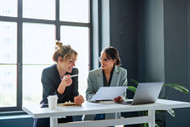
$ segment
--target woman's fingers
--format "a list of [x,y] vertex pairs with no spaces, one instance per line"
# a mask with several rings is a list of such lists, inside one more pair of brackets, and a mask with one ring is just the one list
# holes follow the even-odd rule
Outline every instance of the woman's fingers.
[[72,84],[72,80],[70,75],[65,75],[62,80],[63,84],[67,85],[65,86],[70,86]]
[[77,105],[81,105],[84,101],[84,100],[83,96],[79,95],[75,97],[74,98],[74,103]]
[[113,99],[115,100],[113,101],[118,102],[122,102],[123,100],[121,96],[119,96]]

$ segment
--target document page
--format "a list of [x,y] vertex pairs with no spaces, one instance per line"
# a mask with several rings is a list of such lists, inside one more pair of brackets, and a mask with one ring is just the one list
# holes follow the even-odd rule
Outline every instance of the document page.
[[122,87],[118,86],[119,87],[100,87],[96,94],[92,97],[90,101],[103,100],[114,100],[115,97],[122,96],[127,88],[127,85],[126,87]]

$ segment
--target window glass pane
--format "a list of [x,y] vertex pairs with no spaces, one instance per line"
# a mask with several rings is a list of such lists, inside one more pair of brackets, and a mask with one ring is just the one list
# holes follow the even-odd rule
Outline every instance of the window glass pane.
[[55,0],[23,0],[23,17],[26,18],[30,18],[45,19],[55,20]]
[[53,63],[52,56],[55,48],[55,26],[53,25],[36,24],[30,23],[24,23],[23,28],[23,63],[26,64],[48,64]]
[[1,76],[0,85],[0,107],[9,107],[16,106],[16,96],[17,98],[16,89],[17,91],[16,82],[16,65],[0,65],[0,78]]
[[[61,40],[63,43],[70,44],[72,48],[78,52],[78,56],[76,64],[76,66],[79,70],[79,88],[80,90],[85,90],[86,88],[87,79],[89,68],[89,28],[83,27],[75,27],[65,26],[61,26]],[[83,92],[85,91],[81,91]]]
[[0,63],[16,63],[17,59],[16,61],[17,57],[16,57],[17,55],[17,32],[16,34],[17,30],[17,24],[12,22],[1,22],[0,20]]
[[88,23],[89,21],[89,0],[60,0],[60,20],[64,21],[81,22]]
[[[28,23],[24,23],[23,28],[23,78],[23,104],[34,103],[39,103],[42,96],[42,92],[41,77],[42,69],[43,69],[47,66],[54,63],[52,59],[52,56],[55,49],[55,26],[53,25],[38,24]],[[40,65],[36,65],[34,64],[36,64],[41,64]],[[42,64],[44,64],[46,65],[42,65],[41,65]]]
[[2,16],[6,16],[17,17],[17,0],[0,0],[0,15]]
[[42,98],[42,87],[41,78],[42,70],[48,66],[50,65],[36,65],[38,66],[32,65],[23,65],[23,103],[24,105],[33,104],[39,104]]

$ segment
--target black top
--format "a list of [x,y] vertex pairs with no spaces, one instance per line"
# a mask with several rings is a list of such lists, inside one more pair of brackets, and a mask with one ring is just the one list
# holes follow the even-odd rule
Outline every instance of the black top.
[[[43,87],[43,94],[42,99],[40,103],[41,104],[47,104],[48,102],[47,97],[50,95],[57,95],[58,97],[58,103],[63,103],[67,101],[75,102],[74,101],[74,97],[79,95],[78,88],[78,76],[72,78],[72,84],[70,86],[66,87],[65,92],[63,94],[59,94],[57,91],[57,87],[58,89],[60,82],[61,84],[61,79],[57,69],[57,64],[55,64],[49,67],[44,69],[42,73],[42,77],[41,80]],[[74,67],[71,73],[65,73],[71,75],[78,74],[78,69]]]
[[104,86],[110,86],[110,85],[112,78],[114,67],[113,68],[111,72],[109,81],[108,83],[104,72],[105,71],[101,71],[103,72],[103,78]]

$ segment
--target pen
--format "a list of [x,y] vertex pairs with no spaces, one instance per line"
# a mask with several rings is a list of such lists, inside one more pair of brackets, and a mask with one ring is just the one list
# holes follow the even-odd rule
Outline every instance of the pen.
[[77,74],[73,75],[71,75],[71,79],[73,77],[77,77],[79,75]]

